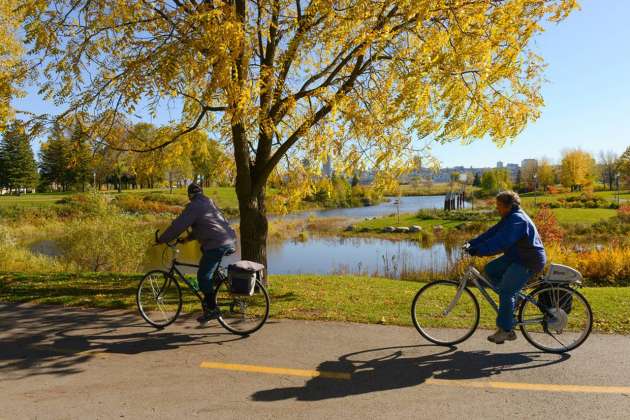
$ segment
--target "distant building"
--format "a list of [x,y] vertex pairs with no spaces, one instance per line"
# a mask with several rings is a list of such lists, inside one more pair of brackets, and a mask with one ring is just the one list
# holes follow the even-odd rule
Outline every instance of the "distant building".
[[523,159],[521,163],[521,170],[524,171],[533,169],[537,169],[538,163],[539,162],[535,159]]
[[502,169],[503,167],[503,163],[502,161],[498,161],[496,165],[497,168]]
[[520,168],[518,164],[510,163],[508,163],[505,168],[510,174],[511,180],[513,183],[517,181]]

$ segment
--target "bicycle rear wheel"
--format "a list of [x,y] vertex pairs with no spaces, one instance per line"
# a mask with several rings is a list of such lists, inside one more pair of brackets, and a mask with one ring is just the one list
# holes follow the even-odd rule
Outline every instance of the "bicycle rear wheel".
[[252,296],[246,295],[232,294],[229,279],[224,278],[218,286],[215,293],[215,298],[216,306],[220,313],[218,319],[219,323],[226,329],[231,332],[238,335],[248,335],[253,333],[262,327],[268,318],[270,306],[270,300],[267,291],[260,281],[256,280],[256,291]]
[[[566,286],[550,284],[544,285],[530,293],[527,300],[524,300],[519,309],[518,318],[521,332],[527,341],[537,348],[546,352],[555,353],[563,353],[574,349],[583,344],[590,334],[593,320],[592,311],[588,302],[583,295],[576,290]],[[548,309],[543,312],[540,307]]]
[[456,297],[459,286],[459,282],[444,280],[429,283],[420,289],[414,298],[411,309],[412,319],[415,327],[422,336],[431,342],[441,345],[452,345],[462,342],[471,336],[478,326],[480,313],[478,301],[469,288],[464,288],[459,298],[449,312],[448,309]]
[[163,328],[171,324],[177,319],[182,307],[182,299],[181,290],[179,284],[169,273],[159,270],[148,272],[141,281],[138,287],[136,297],[138,309],[143,319],[152,326],[159,328]]

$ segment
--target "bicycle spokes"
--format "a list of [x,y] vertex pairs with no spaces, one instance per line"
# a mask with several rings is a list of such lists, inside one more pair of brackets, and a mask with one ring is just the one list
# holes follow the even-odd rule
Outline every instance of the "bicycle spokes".
[[550,284],[534,291],[525,301],[519,311],[519,322],[522,333],[527,340],[536,347],[544,351],[560,353],[574,349],[583,343],[590,333],[592,325],[592,314],[590,306],[586,300],[579,292],[566,286]]

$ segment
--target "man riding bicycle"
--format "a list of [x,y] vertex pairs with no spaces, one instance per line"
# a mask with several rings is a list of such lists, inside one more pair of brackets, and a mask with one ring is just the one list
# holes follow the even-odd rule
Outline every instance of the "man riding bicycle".
[[189,202],[182,212],[171,224],[157,240],[158,243],[167,243],[179,237],[189,226],[192,230],[188,237],[178,240],[183,243],[196,239],[201,245],[202,256],[200,260],[197,275],[199,287],[204,296],[203,308],[205,312],[196,320],[202,325],[207,324],[209,320],[216,318],[218,314],[214,303],[212,278],[221,261],[224,256],[235,252],[236,234],[214,202],[203,194],[203,190],[199,185],[192,183],[187,187]]
[[500,300],[498,316],[496,322],[498,328],[496,332],[488,337],[489,341],[500,344],[507,340],[516,340],[516,335],[513,329],[515,322],[513,316],[515,308],[517,295],[531,277],[542,270],[546,262],[546,255],[542,241],[533,222],[520,206],[520,197],[514,191],[505,191],[498,194],[496,198],[496,208],[502,218],[497,224],[469,242],[468,253],[474,256],[489,256],[503,253],[503,255],[489,262],[485,267],[485,272],[497,290]]

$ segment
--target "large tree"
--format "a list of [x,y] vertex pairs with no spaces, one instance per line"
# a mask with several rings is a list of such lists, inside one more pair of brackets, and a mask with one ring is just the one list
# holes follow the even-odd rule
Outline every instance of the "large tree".
[[619,158],[618,160],[617,173],[624,178],[627,184],[630,184],[630,147],[629,145]]
[[279,165],[294,165],[307,155],[311,161],[325,161],[331,154],[347,174],[369,168],[395,176],[418,151],[413,139],[426,138],[441,142],[459,139],[466,141],[489,136],[499,145],[518,134],[527,123],[537,118],[543,102],[540,93],[542,59],[527,48],[532,38],[541,31],[544,20],[561,21],[576,5],[576,0],[168,0],[158,1],[22,0],[25,17],[24,31],[31,59],[43,61],[43,92],[68,106],[68,111],[88,111],[100,116],[100,141],[108,142],[109,129],[121,115],[133,113],[141,106],[156,114],[166,102],[183,105],[177,133],[163,143],[134,142],[114,146],[143,151],[162,147],[199,128],[211,129],[231,145],[236,168],[235,186],[239,202],[242,257],[265,262],[267,229],[265,197],[266,182]]
[[33,189],[36,186],[38,177],[37,167],[29,139],[22,124],[16,121],[5,130],[0,139],[0,188],[7,188],[11,190]]
[[570,187],[572,191],[581,190],[584,186],[592,183],[596,176],[596,167],[595,160],[591,154],[580,149],[564,150],[560,168],[560,180],[565,187]]
[[600,151],[599,156],[599,163],[602,179],[604,186],[609,185],[609,190],[613,190],[617,172],[618,172],[619,156],[613,151]]
[[538,162],[537,171],[538,182],[541,187],[545,190],[551,185],[555,184],[555,175],[554,168],[551,163],[549,159],[543,158]]
[[26,62],[20,57],[24,50],[23,45],[18,38],[19,28],[23,21],[24,11],[17,8],[19,2],[16,0],[4,0],[0,2],[0,133],[8,128],[7,122],[11,120],[15,117],[14,109],[11,105],[12,100],[23,95],[23,93],[19,88],[19,84],[24,81],[27,75],[27,69]]
[[52,185],[65,191],[75,187],[84,190],[85,184],[90,181],[94,167],[93,153],[89,136],[83,123],[75,121],[55,125],[47,141],[42,144],[40,151],[40,166],[43,185]]
[[483,192],[490,194],[494,194],[504,190],[510,189],[512,185],[508,171],[505,169],[496,168],[491,170],[484,172],[481,178],[481,187]]

